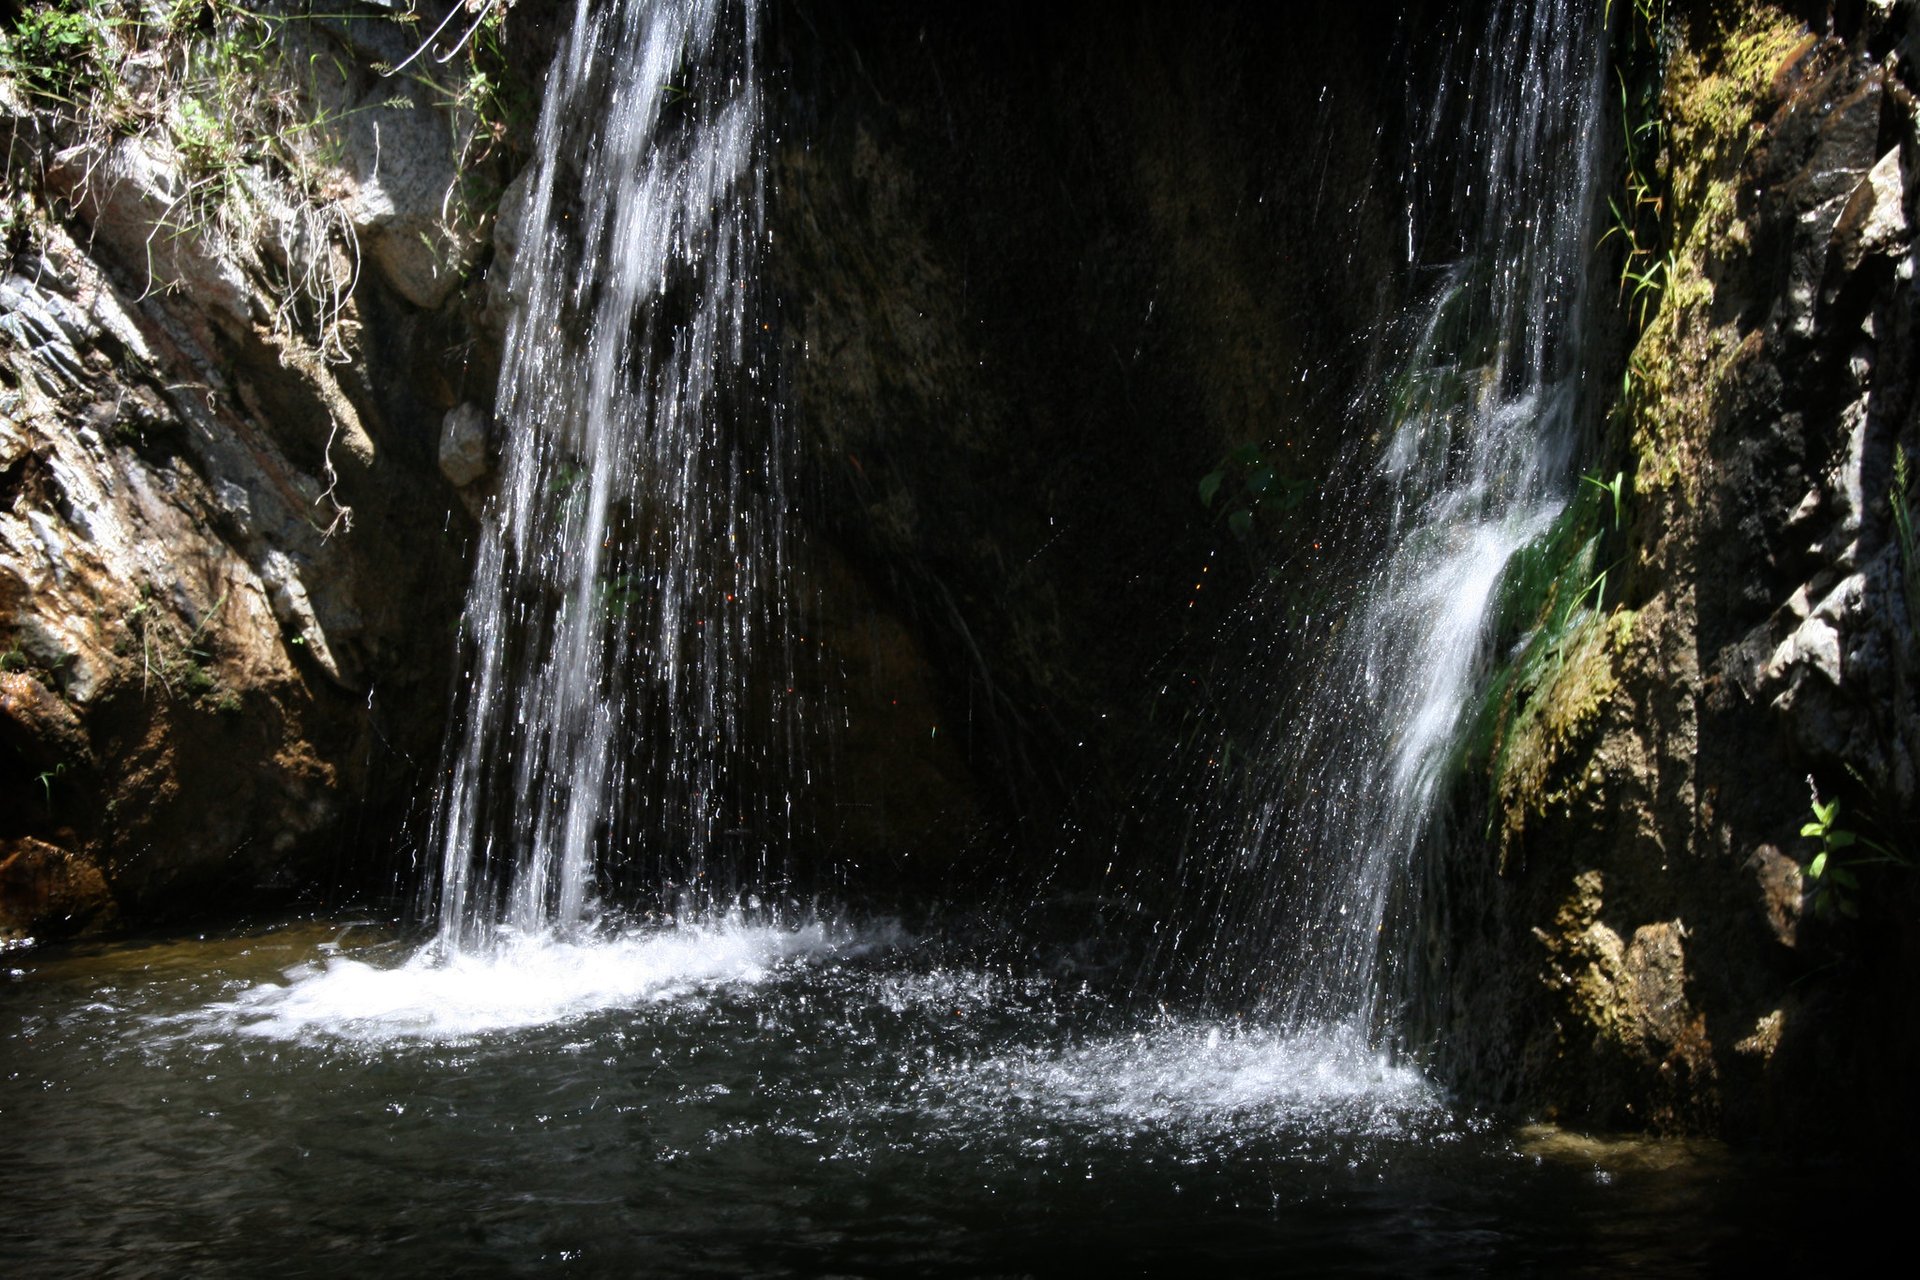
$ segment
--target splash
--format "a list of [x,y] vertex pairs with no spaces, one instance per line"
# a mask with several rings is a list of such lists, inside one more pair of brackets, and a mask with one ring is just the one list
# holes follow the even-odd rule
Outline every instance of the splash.
[[955,1099],[967,1111],[1023,1112],[1034,1118],[1069,1121],[1118,1135],[1142,1128],[1206,1134],[1256,1133],[1278,1126],[1316,1135],[1399,1137],[1452,1119],[1438,1093],[1414,1068],[1394,1063],[1347,1029],[1299,1034],[1203,1022],[1164,1021],[1136,1030],[1100,1036],[1070,1047],[1000,1052],[931,1074],[926,1091]]
[[445,951],[423,948],[398,965],[384,966],[342,952],[296,966],[285,973],[285,981],[255,983],[233,999],[210,1006],[199,1020],[258,1039],[341,1042],[377,1047],[406,1043],[454,1043],[570,1021],[605,1011],[685,999],[719,987],[753,987],[800,964],[863,952],[884,941],[818,922],[791,929],[736,917],[698,926],[634,928],[591,939],[571,941],[506,932],[494,948]]

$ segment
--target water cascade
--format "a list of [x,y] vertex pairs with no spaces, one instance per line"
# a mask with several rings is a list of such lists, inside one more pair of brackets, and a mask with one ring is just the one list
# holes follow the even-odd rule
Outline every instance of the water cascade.
[[[1352,411],[1360,477],[1332,502],[1345,510],[1344,602],[1307,620],[1305,651],[1319,654],[1277,715],[1255,759],[1281,762],[1253,781],[1253,799],[1220,836],[1219,885],[1207,897],[1207,987],[1220,1004],[1256,1008],[1297,1030],[1333,1028],[1375,1041],[1391,1018],[1381,1002],[1415,933],[1418,891],[1414,864],[1444,787],[1447,766],[1486,667],[1496,593],[1513,554],[1547,531],[1569,502],[1582,376],[1581,321],[1603,103],[1605,30],[1601,6],[1581,0],[1543,0],[1531,5],[1492,4],[1481,39],[1462,38],[1444,62],[1439,92],[1417,110],[1409,176],[1408,253],[1417,270],[1444,256],[1437,287],[1394,327],[1399,341]],[[1418,244],[1430,214],[1452,219],[1444,251]],[[1254,618],[1272,617],[1271,602],[1255,602]]]
[[[1486,668],[1512,558],[1567,516],[1584,424],[1582,318],[1607,92],[1601,0],[1484,0],[1485,28],[1457,42],[1413,101],[1406,255],[1425,300],[1391,321],[1376,375],[1339,427],[1351,450],[1324,503],[1329,567],[1304,621],[1258,599],[1242,615],[1268,653],[1296,655],[1245,674],[1299,692],[1241,705],[1266,734],[1188,865],[1187,936],[1160,958],[1164,990],[1128,986],[1124,929],[1021,929],[1002,917],[937,929],[832,925],[750,906],[778,883],[798,770],[788,452],[755,295],[767,249],[758,0],[582,0],[549,77],[534,166],[504,210],[515,303],[498,401],[504,471],[483,520],[460,642],[462,685],[435,823],[437,935],[342,916],[248,931],[9,953],[0,977],[2,1259],[18,1274],[534,1273],[1067,1275],[1104,1270],[1242,1273],[1277,1260],[1315,1274],[1739,1272],[1830,1259],[1832,1234],[1777,1229],[1805,1206],[1805,1169],[1512,1126],[1455,1104],[1403,1055],[1400,997],[1421,935],[1420,868]],[[957,81],[916,13],[891,37],[942,101]],[[1821,1168],[1831,1198],[1864,1204],[1875,1168]],[[1041,113],[1016,94],[979,135],[1004,144]],[[1235,65],[1263,110],[1280,82],[1253,56]],[[914,146],[962,118],[907,120],[891,117]],[[852,189],[905,203],[909,173]],[[989,29],[1025,41],[1035,19],[1011,10]],[[1102,94],[1061,133],[1121,114]],[[1125,62],[1121,72],[1163,65],[1144,38]],[[854,128],[870,170],[895,155]],[[1179,124],[1188,85],[1146,124]],[[900,82],[855,69],[875,100]],[[1277,41],[1305,30],[1290,13],[1270,29]]]
[[565,934],[591,922],[604,880],[619,879],[625,896],[673,913],[725,902],[724,873],[764,865],[786,809],[784,680],[748,681],[755,663],[785,662],[785,445],[771,400],[753,303],[766,232],[757,2],[629,0],[581,4],[549,75],[511,276],[514,301],[497,404],[505,435],[503,483],[485,515],[463,627],[463,686],[434,833],[441,856],[438,939],[445,949],[485,949],[503,930],[522,937]]

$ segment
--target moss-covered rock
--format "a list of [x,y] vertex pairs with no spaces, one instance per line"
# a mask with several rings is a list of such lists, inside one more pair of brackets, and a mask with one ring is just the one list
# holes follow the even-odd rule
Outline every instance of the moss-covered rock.
[[1914,635],[1898,592],[1899,555],[1888,497],[1895,448],[1914,444],[1912,245],[1914,109],[1907,64],[1890,55],[1920,17],[1910,5],[1874,8],[1861,24],[1813,31],[1785,5],[1693,5],[1673,28],[1662,101],[1669,249],[1658,308],[1632,345],[1612,448],[1631,479],[1629,547],[1615,579],[1619,610],[1509,710],[1489,792],[1493,847],[1483,865],[1454,851],[1454,971],[1448,976],[1454,1069],[1484,1092],[1591,1122],[1748,1133],[1811,1133],[1821,1118],[1813,1097],[1837,1086],[1892,1090],[1890,1036],[1911,1043],[1913,875],[1898,866],[1864,867],[1858,920],[1811,922],[1804,909],[1808,777],[1870,836],[1911,849]]

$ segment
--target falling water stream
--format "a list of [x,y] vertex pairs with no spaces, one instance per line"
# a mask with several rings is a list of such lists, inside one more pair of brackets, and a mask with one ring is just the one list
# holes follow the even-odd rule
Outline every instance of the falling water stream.
[[[785,661],[785,445],[762,380],[752,301],[765,236],[757,3],[629,3],[582,5],[549,77],[511,276],[515,299],[497,403],[507,435],[504,480],[485,517],[465,619],[464,677],[446,790],[438,805],[439,942],[451,952],[487,951],[502,939],[566,937],[597,921],[596,886],[608,878],[659,910],[700,913],[725,905],[722,879],[762,879],[784,805],[782,707],[749,705],[754,664]],[[768,697],[791,681],[761,680]]]
[[[1382,1004],[1416,938],[1419,884],[1412,871],[1442,794],[1448,762],[1486,674],[1496,592],[1516,551],[1546,534],[1570,498],[1585,369],[1581,333],[1603,112],[1605,31],[1600,7],[1575,0],[1539,0],[1531,5],[1493,5],[1479,40],[1458,42],[1414,132],[1409,248],[1431,209],[1451,216],[1438,281],[1424,302],[1389,323],[1396,340],[1354,407],[1351,439],[1383,443],[1361,461],[1350,491],[1345,554],[1327,557],[1343,604],[1322,611],[1306,674],[1263,686],[1282,685],[1248,793],[1235,797],[1200,895],[1206,987],[1220,1005],[1254,1009],[1300,1032],[1336,1030],[1368,1040],[1393,1039],[1393,1016]],[[1249,607],[1257,626],[1272,612],[1266,600]]]
[[1399,325],[1409,339],[1364,412],[1391,429],[1372,471],[1382,549],[1280,760],[1292,759],[1244,825],[1209,959],[1221,998],[1211,1014],[1171,1014],[1105,984],[1078,940],[1033,945],[993,925],[936,931],[783,905],[780,854],[799,773],[790,708],[752,692],[791,659],[787,456],[755,305],[766,240],[760,8],[755,0],[582,0],[551,73],[521,219],[500,417],[508,434],[501,490],[485,515],[461,642],[462,688],[436,820],[433,936],[348,920],[165,944],[132,942],[5,958],[1,1270],[16,1275],[402,1273],[1020,1274],[1270,1266],[1391,1275],[1490,1267],[1561,1271],[1738,1262],[1777,1203],[1710,1149],[1590,1142],[1502,1125],[1454,1106],[1382,1036],[1389,926],[1488,644],[1488,603],[1505,564],[1565,503],[1581,358],[1577,333],[1600,92],[1598,4],[1497,5],[1415,159],[1434,166],[1464,139],[1474,160],[1434,199],[1468,211],[1443,286]]

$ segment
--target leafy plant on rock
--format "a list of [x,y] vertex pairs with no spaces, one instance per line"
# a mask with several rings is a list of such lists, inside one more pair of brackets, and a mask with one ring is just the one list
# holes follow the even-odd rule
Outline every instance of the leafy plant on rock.
[[[1818,841],[1818,848],[1806,865],[1805,876],[1811,885],[1812,903],[1817,916],[1827,917],[1836,913],[1849,919],[1859,916],[1859,869],[1872,866],[1913,867],[1914,859],[1892,845],[1839,825],[1841,803],[1838,798],[1823,803],[1814,779],[1809,777],[1812,819],[1801,826],[1801,837]],[[1867,856],[1844,852],[1857,847],[1869,851]]]
[[1813,903],[1817,915],[1826,916],[1836,912],[1849,918],[1858,916],[1857,894],[1859,883],[1855,872],[1841,862],[1838,853],[1856,844],[1856,834],[1837,825],[1840,808],[1839,799],[1823,803],[1815,789],[1811,805],[1813,820],[1802,824],[1800,835],[1818,841],[1819,848],[1807,865],[1806,876],[1813,886]]
[[91,5],[70,5],[55,4],[23,9],[11,30],[0,35],[0,69],[10,74],[33,96],[77,105],[81,96],[100,82],[107,20]]

